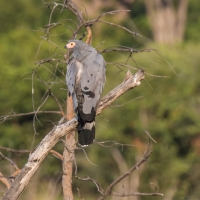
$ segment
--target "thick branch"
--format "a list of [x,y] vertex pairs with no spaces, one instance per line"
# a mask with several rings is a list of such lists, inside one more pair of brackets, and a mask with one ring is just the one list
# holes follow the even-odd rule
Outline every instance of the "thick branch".
[[[66,200],[73,200],[72,183],[73,164],[74,158],[74,151],[76,147],[75,136],[75,130],[74,130],[67,135],[66,135],[64,152],[63,153],[63,173],[62,182],[64,198]],[[77,7],[71,0],[66,0],[65,3],[68,8],[77,16],[79,23],[79,25],[84,23],[85,21],[82,15],[82,13]],[[69,120],[73,119],[74,115],[74,108],[73,103],[72,96],[68,96],[67,99],[67,120]],[[91,29],[89,25],[85,25],[85,27],[87,31],[87,37],[86,42],[87,44],[91,44],[92,40],[92,33]]]
[[102,111],[104,109],[107,107],[118,98],[123,94],[129,90],[140,85],[140,81],[144,79],[144,72],[143,70],[139,70],[135,75],[132,75],[129,70],[128,72],[127,72],[125,80],[118,86],[107,94],[107,95],[102,98],[99,103],[97,111],[97,115],[99,115]]
[[[32,177],[53,146],[58,142],[61,137],[68,134],[75,129],[78,123],[75,117],[73,119],[63,124],[55,126],[52,131],[49,132],[40,143],[32,152],[29,157],[28,161],[18,175],[8,191],[5,195],[3,199],[4,200],[14,200],[18,199],[21,194],[22,194],[29,182]],[[97,114],[101,114],[102,110],[109,106],[113,101],[129,90],[139,85],[141,80],[144,79],[144,74],[143,70],[139,70],[134,76],[129,72],[126,77],[124,81],[117,87],[110,92],[103,98],[100,100],[98,109],[97,110]]]
[[[63,189],[64,200],[73,200],[72,183],[73,166],[74,158],[74,149],[76,148],[75,135],[75,130],[73,130],[73,131],[66,135],[65,142],[65,147],[63,153],[63,161],[62,165],[63,169],[62,183]],[[74,108],[73,103],[72,96],[68,96],[67,99],[67,107],[66,116],[68,121],[74,118]]]

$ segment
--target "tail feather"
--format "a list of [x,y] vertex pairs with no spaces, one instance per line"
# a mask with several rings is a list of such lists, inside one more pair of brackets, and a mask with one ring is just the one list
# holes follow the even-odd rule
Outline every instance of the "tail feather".
[[80,145],[85,146],[92,144],[95,138],[95,121],[91,121],[93,122],[86,122],[82,128],[80,130],[79,128],[78,135],[78,140]]

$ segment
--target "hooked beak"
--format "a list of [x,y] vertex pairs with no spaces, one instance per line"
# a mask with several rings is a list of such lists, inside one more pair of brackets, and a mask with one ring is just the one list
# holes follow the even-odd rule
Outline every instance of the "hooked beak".
[[72,43],[69,43],[65,45],[64,48],[67,49],[71,49],[75,47],[70,44]]

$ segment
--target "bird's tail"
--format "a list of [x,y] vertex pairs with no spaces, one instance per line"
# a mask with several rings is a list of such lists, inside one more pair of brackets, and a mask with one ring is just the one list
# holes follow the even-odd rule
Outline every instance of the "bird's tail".
[[78,138],[79,144],[83,146],[87,146],[93,143],[93,142],[95,138],[95,121],[91,121],[93,122],[86,122],[82,128],[78,130]]

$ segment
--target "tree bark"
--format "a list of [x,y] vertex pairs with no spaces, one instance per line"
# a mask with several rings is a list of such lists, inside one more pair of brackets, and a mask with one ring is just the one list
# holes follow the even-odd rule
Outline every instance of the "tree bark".
[[42,162],[48,154],[52,147],[58,142],[60,138],[72,131],[76,126],[78,123],[76,119],[75,118],[61,125],[55,126],[52,131],[47,134],[40,143],[30,154],[28,161],[18,175],[5,195],[3,199],[4,200],[15,200],[19,198],[19,197],[23,192],[27,186],[30,180]]
[[[73,200],[72,183],[73,164],[74,158],[74,151],[76,147],[75,136],[75,130],[72,131],[66,135],[65,141],[65,145],[63,153],[63,163],[62,165],[63,169],[62,184],[63,188],[63,192],[64,200]],[[67,121],[71,120],[74,116],[74,112],[72,96],[68,96],[67,99]]]
[[183,40],[184,34],[185,26],[187,15],[188,0],[179,0],[176,9],[173,3],[173,0],[145,0],[145,2],[147,13],[152,29],[155,42],[162,43],[172,44],[177,42],[181,42]]

